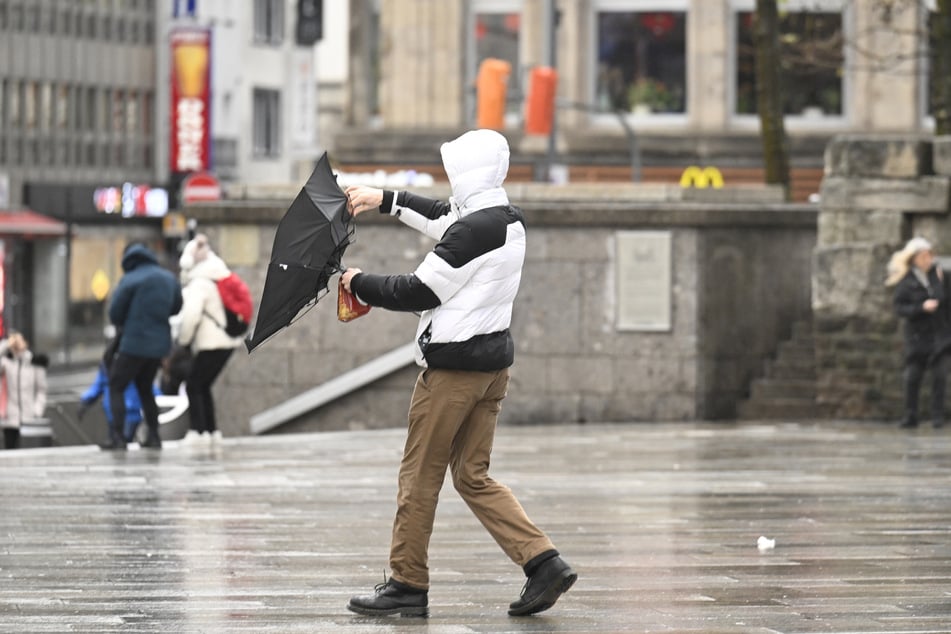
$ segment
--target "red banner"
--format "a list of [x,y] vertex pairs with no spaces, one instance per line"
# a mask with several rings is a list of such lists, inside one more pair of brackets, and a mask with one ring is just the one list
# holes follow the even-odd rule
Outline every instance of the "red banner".
[[210,84],[211,31],[206,29],[185,28],[173,30],[170,34],[171,64],[171,87],[170,166],[173,173],[204,171],[211,168],[211,119]]

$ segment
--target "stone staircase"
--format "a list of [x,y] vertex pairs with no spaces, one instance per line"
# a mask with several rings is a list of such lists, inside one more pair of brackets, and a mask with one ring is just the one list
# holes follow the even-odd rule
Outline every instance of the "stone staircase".
[[805,420],[818,418],[820,413],[816,400],[816,378],[815,346],[811,320],[794,323],[791,339],[780,343],[776,357],[766,361],[764,377],[753,379],[749,398],[738,405],[738,420]]

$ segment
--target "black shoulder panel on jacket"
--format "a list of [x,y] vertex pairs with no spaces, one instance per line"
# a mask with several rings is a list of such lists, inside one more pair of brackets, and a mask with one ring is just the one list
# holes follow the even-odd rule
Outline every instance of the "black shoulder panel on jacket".
[[514,207],[491,207],[470,214],[457,221],[448,228],[442,239],[433,251],[453,268],[460,268],[479,257],[505,245],[508,225],[517,222],[522,222],[522,214]]

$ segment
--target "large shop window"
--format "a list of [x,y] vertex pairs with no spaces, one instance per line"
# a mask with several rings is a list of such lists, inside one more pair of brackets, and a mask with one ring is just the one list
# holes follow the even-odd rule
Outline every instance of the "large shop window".
[[615,9],[616,2],[597,11],[595,23],[597,53],[596,102],[601,109],[629,111],[637,115],[682,114],[686,112],[686,31],[687,15],[685,11],[650,10],[650,5],[634,3],[631,10]]
[[[845,61],[844,48],[843,15],[842,11],[822,10],[805,10],[813,5],[806,4],[802,10],[781,10],[779,23],[782,75],[784,91],[784,112],[788,115],[798,115],[809,118],[837,117],[843,115],[843,81]],[[735,14],[736,50],[736,88],[735,113],[741,115],[753,115],[757,113],[755,56],[753,34],[755,15],[753,11],[740,11]]]
[[[507,113],[509,117],[517,119],[520,110],[518,100],[513,98],[521,92],[521,59],[520,55],[521,9],[521,2],[475,1],[472,6],[471,25],[472,23],[469,73],[471,78],[469,84],[473,85],[482,61],[488,58],[500,59],[509,63],[511,67],[507,88]],[[474,118],[475,98],[470,100],[470,107]]]

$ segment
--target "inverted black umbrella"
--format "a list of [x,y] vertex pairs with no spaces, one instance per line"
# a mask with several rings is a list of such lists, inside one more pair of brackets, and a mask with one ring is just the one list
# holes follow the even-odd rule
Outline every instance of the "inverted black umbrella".
[[352,240],[353,232],[346,194],[339,188],[325,152],[319,160],[312,174],[278,225],[255,325],[245,342],[249,352],[282,329],[290,325],[301,312],[314,304],[329,291],[328,286],[330,277],[341,269],[341,256]]

